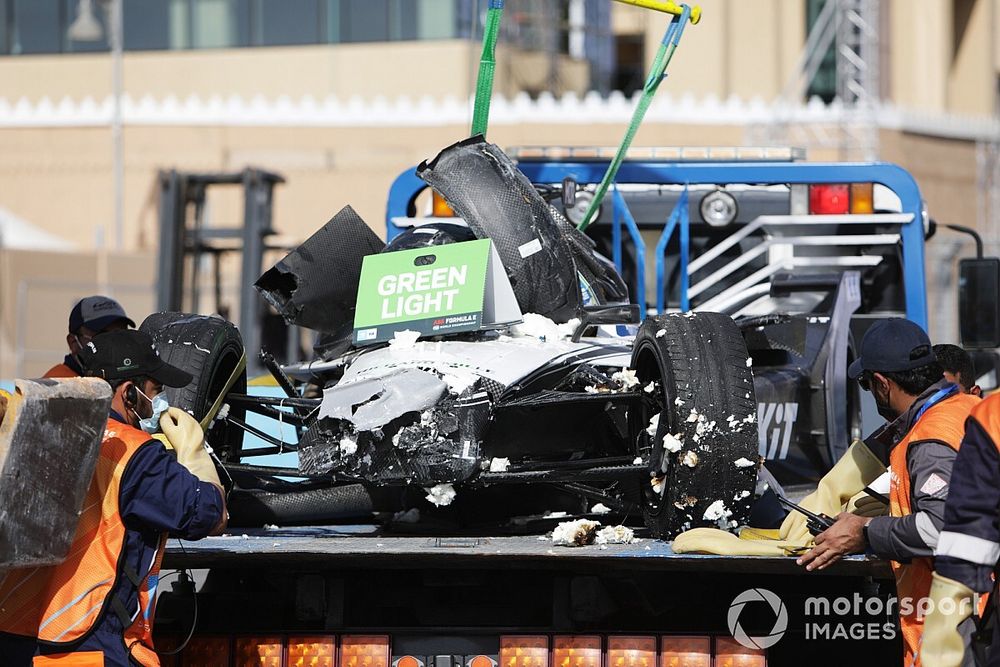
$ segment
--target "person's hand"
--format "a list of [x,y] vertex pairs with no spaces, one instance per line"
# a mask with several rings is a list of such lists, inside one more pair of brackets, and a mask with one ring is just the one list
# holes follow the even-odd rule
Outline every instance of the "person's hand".
[[814,538],[816,546],[797,560],[797,564],[805,566],[806,571],[821,570],[838,561],[845,555],[864,552],[865,546],[863,527],[871,519],[846,512],[838,514],[835,524]]
[[200,425],[190,414],[176,407],[171,407],[160,416],[160,428],[169,441],[172,448],[176,451],[179,460],[190,457],[192,453],[199,449],[203,449],[204,433]]

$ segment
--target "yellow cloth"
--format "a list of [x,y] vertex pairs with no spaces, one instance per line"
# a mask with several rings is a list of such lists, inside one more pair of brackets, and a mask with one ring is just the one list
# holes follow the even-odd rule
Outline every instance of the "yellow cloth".
[[[820,481],[816,490],[798,503],[803,508],[817,514],[826,514],[832,518],[839,514],[847,503],[867,485],[885,473],[886,467],[861,441],[854,441],[844,455]],[[812,543],[812,537],[808,530],[806,517],[801,512],[791,511],[783,522],[780,531],[781,539],[797,544]]]
[[[672,544],[673,553],[702,553],[722,555],[767,556],[794,556],[803,553],[808,548],[787,541],[771,539],[748,539],[722,530],[710,528],[696,528],[677,535]],[[756,529],[744,529],[744,532],[751,531]]]
[[972,615],[975,603],[973,591],[962,584],[934,572],[929,597],[933,604],[925,619],[921,642],[920,655],[921,664],[936,667],[959,667],[962,663],[966,648],[964,640],[957,627]]

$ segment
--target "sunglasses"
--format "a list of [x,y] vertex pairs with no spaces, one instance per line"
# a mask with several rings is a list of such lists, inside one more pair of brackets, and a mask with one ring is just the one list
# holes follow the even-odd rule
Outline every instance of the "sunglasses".
[[861,389],[866,392],[871,392],[871,382],[873,378],[873,374],[869,371],[863,371],[861,375],[858,377],[857,381]]

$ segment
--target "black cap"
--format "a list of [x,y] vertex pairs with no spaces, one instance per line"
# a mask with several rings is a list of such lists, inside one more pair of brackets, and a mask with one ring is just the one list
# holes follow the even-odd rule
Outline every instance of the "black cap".
[[857,379],[864,371],[877,372],[896,372],[910,370],[924,366],[937,360],[929,338],[922,328],[914,322],[899,317],[876,322],[866,331],[861,342],[859,357],[851,363],[848,372],[849,379]]
[[168,387],[184,387],[192,381],[193,375],[166,363],[161,359],[149,334],[135,330],[124,330],[104,333],[96,336],[81,349],[80,357],[85,375],[99,377],[109,381],[122,380],[142,376],[149,377]]
[[109,325],[123,319],[130,327],[134,328],[135,324],[126,314],[122,306],[115,300],[109,297],[98,295],[85,297],[75,304],[70,313],[69,320],[69,332],[76,334],[83,325],[99,334]]

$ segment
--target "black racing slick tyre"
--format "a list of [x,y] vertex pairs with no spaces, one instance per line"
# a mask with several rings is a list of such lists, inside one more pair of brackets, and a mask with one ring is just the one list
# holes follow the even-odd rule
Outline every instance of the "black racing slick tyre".
[[[186,410],[200,421],[209,413],[243,359],[244,351],[242,339],[236,326],[220,317],[171,312],[150,314],[139,327],[151,336],[163,360],[191,374],[194,379],[184,388],[164,388],[170,405]],[[223,462],[238,462],[242,450],[243,430],[222,420],[215,420],[207,430],[206,438]],[[230,391],[245,394],[247,385],[246,372],[242,369]],[[243,420],[246,410],[232,405],[227,414]]]
[[[650,462],[650,478],[640,481],[644,521],[654,537],[670,539],[688,528],[706,526],[728,529],[747,524],[757,477],[758,449],[755,396],[747,349],[740,330],[729,316],[717,313],[694,313],[679,315],[663,315],[645,320],[640,327],[633,345],[632,367],[643,386],[656,380],[659,396],[656,435],[641,434],[639,455]],[[656,412],[645,416],[651,420]]]

